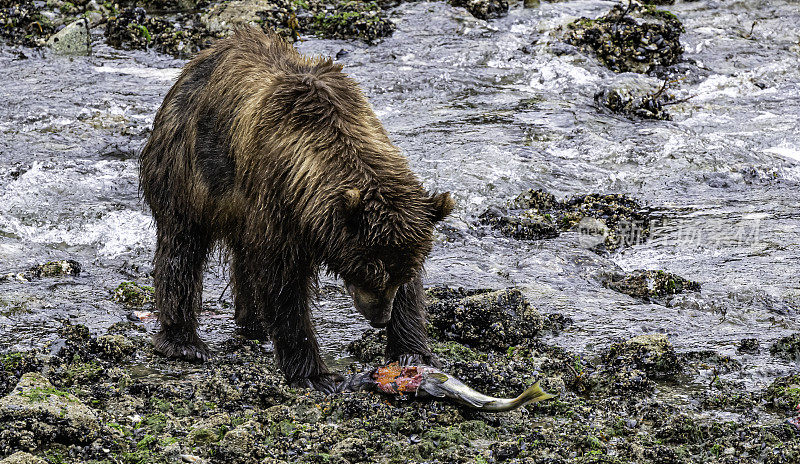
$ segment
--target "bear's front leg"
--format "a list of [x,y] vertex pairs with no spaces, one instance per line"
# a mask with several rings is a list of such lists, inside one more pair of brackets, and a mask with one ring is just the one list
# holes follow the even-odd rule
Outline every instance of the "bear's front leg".
[[[271,271],[263,274],[253,282],[253,287],[261,290],[259,294],[264,296],[259,313],[273,340],[276,360],[287,381],[294,386],[312,388],[329,394],[335,392],[343,377],[329,372],[320,355],[318,344],[310,317],[311,273],[306,274],[299,271],[312,266],[302,266],[296,255],[294,259],[279,260],[262,269]],[[286,270],[286,263],[292,263],[293,271]],[[263,256],[274,256],[274,254],[267,254]]]
[[284,313],[283,321],[272,330],[276,359],[280,368],[291,385],[299,387],[312,388],[328,394],[334,393],[340,383],[344,380],[342,376],[329,372],[319,353],[319,348],[313,328],[308,308],[302,308],[298,305]]
[[153,337],[154,349],[165,356],[193,361],[206,361],[209,356],[208,349],[197,333],[197,314],[200,310],[202,297],[202,274],[209,243],[199,227],[170,227],[169,221],[163,220],[158,224],[157,245],[154,262],[154,288],[155,306],[158,311],[158,319],[160,323],[160,331]]
[[421,277],[417,276],[411,281],[400,287],[395,298],[392,310],[392,315],[387,330],[387,345],[385,354],[388,359],[397,360],[403,365],[409,365],[424,364],[436,367],[441,367],[440,361],[430,352],[425,321],[425,300]]

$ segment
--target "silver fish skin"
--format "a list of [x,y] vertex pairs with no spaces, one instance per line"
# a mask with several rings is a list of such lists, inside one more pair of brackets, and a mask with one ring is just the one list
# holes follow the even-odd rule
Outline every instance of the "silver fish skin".
[[435,397],[446,397],[471,408],[486,412],[501,412],[513,410],[529,403],[543,401],[555,397],[554,395],[544,392],[538,381],[515,398],[499,398],[486,395],[473,389],[454,377],[441,372],[424,372],[422,382],[417,391],[417,396],[425,396],[425,394]]
[[[418,371],[422,373],[422,380],[416,391],[416,397],[447,398],[474,409],[487,412],[501,412],[513,410],[529,403],[543,401],[556,396],[543,391],[538,381],[515,398],[498,398],[485,395],[471,388],[456,378],[430,366],[416,366]],[[368,390],[381,392],[377,383],[372,376],[375,370],[355,374],[340,385],[338,391],[359,391]]]

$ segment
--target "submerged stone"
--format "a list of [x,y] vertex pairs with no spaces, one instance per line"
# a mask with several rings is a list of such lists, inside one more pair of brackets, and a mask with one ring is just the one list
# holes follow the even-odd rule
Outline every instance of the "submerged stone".
[[800,361],[800,333],[796,333],[789,336],[782,337],[773,343],[770,347],[770,353],[774,356]]
[[594,51],[599,61],[614,72],[629,72],[646,73],[657,67],[671,66],[679,60],[684,50],[680,42],[680,35],[683,31],[683,27],[678,19],[671,13],[641,4],[634,0],[626,4],[615,5],[606,15],[596,19],[581,18],[567,25],[563,38],[567,43]]
[[507,0],[447,0],[451,5],[457,7],[464,7],[476,18],[485,20],[497,18],[505,16],[508,14],[509,6]]
[[85,17],[70,24],[55,34],[47,41],[47,45],[54,53],[62,55],[81,55],[85,56],[91,54],[91,39],[89,29],[89,22]]
[[609,110],[610,112],[636,118],[662,120],[671,120],[670,114],[666,111],[665,106],[675,99],[670,95],[659,91],[650,93],[638,93],[625,88],[606,88],[595,94],[594,98],[596,103],[600,106]]
[[658,299],[688,291],[698,292],[701,288],[701,284],[661,270],[635,270],[626,274],[616,273],[609,276],[602,282],[604,286],[619,292],[635,297],[647,300]]
[[532,189],[521,194],[503,206],[490,207],[479,216],[479,221],[506,235],[517,239],[536,240],[556,237],[563,231],[575,231],[591,239],[593,249],[597,251],[613,251],[619,248],[639,243],[649,236],[650,217],[648,211],[635,201],[624,195],[618,194],[598,194],[576,195],[562,201],[556,199],[551,193]]

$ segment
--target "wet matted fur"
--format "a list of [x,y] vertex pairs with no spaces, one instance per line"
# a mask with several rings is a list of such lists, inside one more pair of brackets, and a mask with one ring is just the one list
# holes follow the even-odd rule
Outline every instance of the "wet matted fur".
[[140,186],[157,225],[157,244],[154,262],[155,297],[161,329],[154,339],[155,349],[168,356],[204,360],[209,354],[196,329],[202,294],[202,274],[209,248],[221,241],[229,252],[236,322],[247,336],[273,340],[279,365],[289,381],[329,390],[333,380],[320,357],[309,309],[318,271],[322,268],[344,279],[360,311],[377,324],[388,324],[387,354],[396,357],[414,355],[431,362],[424,322],[421,276],[423,262],[431,250],[434,224],[451,212],[454,203],[448,194],[429,195],[409,168],[408,163],[393,144],[356,83],[342,72],[342,67],[328,59],[304,57],[277,36],[254,29],[242,29],[203,52],[187,64],[156,115],[153,131],[141,155]]

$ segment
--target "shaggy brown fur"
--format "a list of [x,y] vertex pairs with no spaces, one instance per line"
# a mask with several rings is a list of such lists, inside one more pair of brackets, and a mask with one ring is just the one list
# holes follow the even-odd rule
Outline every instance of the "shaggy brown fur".
[[329,59],[304,58],[279,37],[246,28],[218,42],[188,63],[157,113],[151,135],[141,155],[140,185],[157,224],[157,246],[154,262],[155,295],[161,329],[154,339],[155,349],[168,356],[205,360],[209,354],[196,332],[202,292],[202,273],[209,248],[221,240],[229,251],[236,321],[248,336],[273,339],[277,361],[289,381],[330,391],[335,380],[321,360],[308,308],[320,267],[343,278],[357,308],[376,326],[389,326],[387,353],[395,357],[414,355],[431,362],[424,325],[421,277],[422,264],[431,249],[433,226],[453,209],[449,194],[428,195],[390,139],[355,82]]

